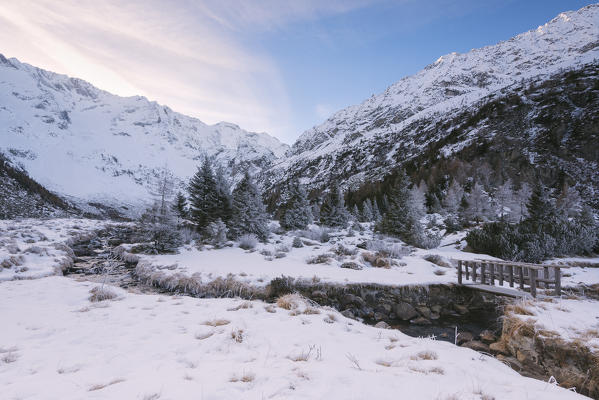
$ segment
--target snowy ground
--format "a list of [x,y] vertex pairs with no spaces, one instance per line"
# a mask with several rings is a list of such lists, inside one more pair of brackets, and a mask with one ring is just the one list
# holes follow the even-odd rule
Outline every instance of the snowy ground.
[[67,277],[49,277],[43,279],[0,283],[2,327],[0,331],[0,385],[3,399],[186,399],[373,399],[409,398],[414,399],[574,399],[583,397],[547,383],[523,377],[495,359],[445,342],[407,337],[396,330],[381,330],[347,319],[331,309],[309,308],[300,303],[298,310],[290,310],[256,301],[249,302],[233,299],[200,299],[159,295],[139,295],[115,289],[121,298],[97,303],[88,301],[90,289],[96,285],[89,282],[77,282]]
[[79,237],[89,234],[105,225],[107,221],[102,221],[86,219],[24,219],[22,220],[0,220],[0,281],[16,279],[29,279],[58,274],[62,274],[62,268],[67,261],[68,249],[63,245]]
[[513,314],[517,317],[534,324],[537,332],[545,332],[545,334],[553,335],[557,334],[561,338],[567,341],[581,341],[590,348],[599,353],[599,301],[594,300],[572,299],[548,298],[541,301],[526,301],[521,305],[527,310],[533,314],[531,316],[519,314]]

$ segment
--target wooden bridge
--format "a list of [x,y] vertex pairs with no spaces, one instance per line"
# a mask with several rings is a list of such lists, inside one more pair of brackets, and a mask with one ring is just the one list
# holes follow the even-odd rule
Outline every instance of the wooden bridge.
[[[525,285],[529,288],[531,297],[536,297],[538,288],[548,289],[553,288],[555,295],[559,296],[561,293],[561,269],[570,267],[561,265],[544,265],[524,263],[487,260],[457,260],[458,279],[458,283],[498,294],[517,296],[519,292],[504,287],[504,283],[508,283],[510,288],[514,288],[514,284],[518,284],[521,291],[525,291]],[[469,280],[473,283],[463,283]],[[495,286],[496,281],[499,287]]]

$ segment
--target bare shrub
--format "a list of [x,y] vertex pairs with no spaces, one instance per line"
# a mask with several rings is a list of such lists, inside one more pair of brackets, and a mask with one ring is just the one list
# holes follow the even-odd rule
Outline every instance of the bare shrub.
[[117,294],[107,286],[101,285],[103,286],[97,286],[90,290],[91,295],[88,299],[92,302],[98,302],[107,300],[111,300],[117,298]]
[[370,240],[366,242],[366,249],[379,254],[379,256],[386,257],[397,258],[401,258],[410,254],[410,249],[407,247],[399,243],[395,243],[382,240]]
[[304,247],[304,245],[301,239],[301,238],[296,236],[293,240],[292,245],[295,248],[300,248]]
[[352,256],[357,254],[358,250],[357,248],[350,248],[346,246],[345,246],[341,243],[338,244],[338,245],[333,248],[334,253],[340,256]]
[[334,255],[330,253],[325,253],[323,254],[317,255],[309,258],[306,262],[308,264],[329,264],[332,260]]
[[258,240],[256,236],[252,234],[245,234],[240,236],[238,240],[239,242],[239,247],[246,250],[250,250],[255,248],[258,242]]
[[319,227],[315,227],[310,229],[301,231],[300,236],[323,243],[327,243],[330,239],[330,229],[326,228]]

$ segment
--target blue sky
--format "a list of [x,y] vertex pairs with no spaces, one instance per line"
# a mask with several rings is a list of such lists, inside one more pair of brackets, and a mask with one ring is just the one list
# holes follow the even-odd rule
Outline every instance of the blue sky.
[[43,68],[81,78],[115,94],[126,96],[139,94],[210,124],[222,121],[233,122],[248,130],[268,132],[291,144],[303,131],[323,121],[334,111],[361,101],[450,52],[463,52],[500,41],[543,24],[563,11],[579,9],[591,2],[574,0],[430,0],[288,0],[102,0],[31,0],[0,3],[0,53]]

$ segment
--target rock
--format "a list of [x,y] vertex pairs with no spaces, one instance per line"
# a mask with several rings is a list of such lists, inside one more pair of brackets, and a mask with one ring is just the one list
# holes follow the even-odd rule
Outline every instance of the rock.
[[454,304],[454,308],[459,314],[463,315],[469,312],[469,311],[468,307],[462,305],[456,304]]
[[420,307],[416,307],[416,309],[420,314],[426,318],[430,318],[431,314],[431,310],[428,307],[424,306],[418,306]]
[[391,326],[385,322],[383,321],[381,321],[374,325],[375,328],[384,329],[391,329]]
[[387,315],[384,314],[379,312],[375,312],[374,315],[374,320],[379,321],[381,321],[387,319]]
[[431,313],[431,314],[429,318],[432,320],[436,320],[440,318],[440,314],[438,313],[434,313],[435,312]]
[[314,290],[312,293],[312,297],[322,299],[326,299],[327,297],[327,295],[325,291],[319,290]]
[[469,348],[476,351],[489,353],[491,351],[490,350],[488,345],[481,342],[480,341],[472,340],[473,341],[466,342],[461,345],[463,347]]
[[482,342],[488,344],[490,344],[497,341],[497,337],[496,336],[492,331],[488,330],[483,330],[485,331],[481,332],[479,336]]
[[441,313],[442,309],[443,308],[439,305],[434,305],[430,307],[432,312],[439,314]]
[[507,356],[509,355],[509,351],[506,346],[504,342],[496,342],[490,344],[489,347],[492,354],[497,354]]
[[346,262],[340,265],[342,266],[339,267],[343,268],[355,270],[362,270],[363,268],[362,266],[354,262]]
[[410,304],[403,302],[396,304],[394,308],[395,315],[400,319],[406,321],[404,320],[409,320],[418,316],[418,313]]
[[354,319],[356,319],[355,316],[351,310],[347,309],[341,312],[341,314],[347,318]]
[[418,317],[418,318],[411,320],[410,321],[411,324],[418,325],[429,325],[432,323],[429,320],[423,317]]
[[475,338],[474,337],[471,333],[467,332],[459,332],[457,338],[457,344],[460,345],[473,340]]

